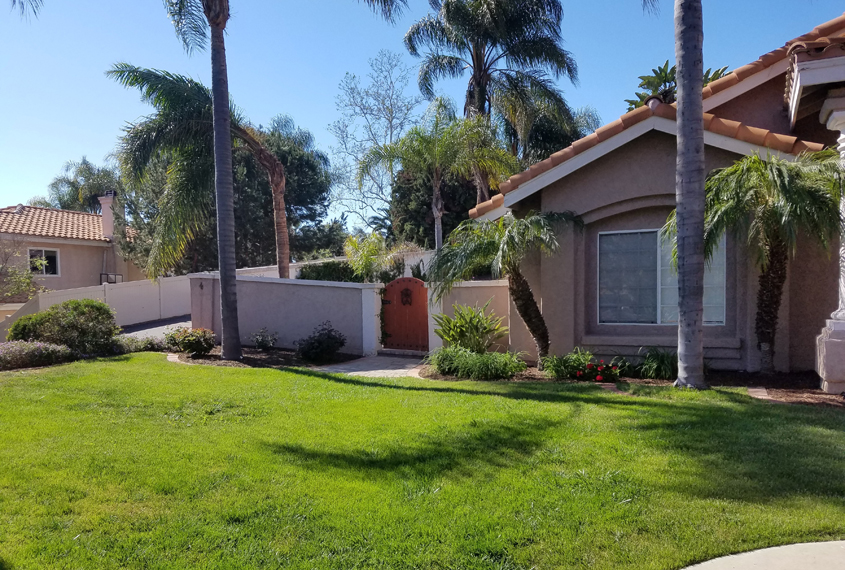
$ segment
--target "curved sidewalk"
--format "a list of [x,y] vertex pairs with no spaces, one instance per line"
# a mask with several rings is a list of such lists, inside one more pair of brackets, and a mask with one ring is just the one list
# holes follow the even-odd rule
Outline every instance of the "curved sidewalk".
[[689,567],[685,570],[845,570],[845,541],[805,543],[770,548],[719,558]]

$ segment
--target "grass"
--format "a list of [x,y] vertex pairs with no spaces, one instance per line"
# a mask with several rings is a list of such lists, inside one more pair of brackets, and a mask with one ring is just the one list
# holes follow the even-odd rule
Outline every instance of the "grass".
[[639,397],[614,395],[593,385],[445,382],[405,379],[356,379],[313,372],[190,366],[166,362],[162,355],[142,354],[39,370],[0,374],[0,568],[239,568],[527,569],[532,568],[671,569],[729,553],[779,544],[845,538],[845,414],[836,410],[774,405],[752,400],[740,388],[699,393],[638,387]]

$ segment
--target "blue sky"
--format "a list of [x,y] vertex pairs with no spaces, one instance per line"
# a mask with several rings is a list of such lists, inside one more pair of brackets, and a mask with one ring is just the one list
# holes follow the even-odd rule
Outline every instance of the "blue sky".
[[[8,0],[0,0],[0,109],[0,206],[13,205],[43,193],[66,161],[86,157],[99,164],[113,150],[123,125],[150,112],[135,92],[124,89],[103,74],[114,63],[120,61],[182,73],[210,83],[210,63],[208,53],[185,55],[159,0],[104,1],[100,0],[46,0],[41,17],[26,22],[8,10]],[[411,23],[428,12],[427,0],[410,0],[411,10],[395,25],[387,25],[356,0],[232,0],[233,15],[227,39],[230,93],[252,122],[267,124],[274,115],[286,113],[315,134],[319,146],[327,151],[334,141],[325,127],[338,117],[334,106],[338,84],[345,73],[367,74],[367,60],[384,48],[405,54],[409,66],[417,61],[405,53],[401,38]],[[673,56],[672,1],[662,0],[659,15],[644,14],[638,0],[564,0],[563,35],[580,68],[579,86],[563,80],[560,84],[572,106],[593,105],[607,123],[626,111],[625,101],[636,88],[638,76]],[[843,3],[832,0],[705,0],[705,66],[737,68],[843,12]],[[442,84],[442,92],[460,99],[464,83],[456,81]]]

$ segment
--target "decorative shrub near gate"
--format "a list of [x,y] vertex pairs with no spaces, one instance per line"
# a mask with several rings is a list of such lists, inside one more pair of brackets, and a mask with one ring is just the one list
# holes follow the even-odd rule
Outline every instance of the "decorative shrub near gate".
[[428,363],[440,374],[454,376],[461,378],[475,380],[493,380],[508,379],[527,368],[526,364],[520,359],[518,354],[509,352],[503,353],[493,352],[477,353],[462,347],[453,346],[436,349],[427,359]]
[[603,360],[597,360],[591,352],[577,347],[572,352],[563,356],[549,356],[544,359],[544,369],[547,375],[556,379],[567,379],[587,381],[614,382],[619,379],[619,362],[615,359],[608,364]]
[[332,360],[346,343],[346,337],[340,332],[333,328],[330,321],[326,321],[314,329],[311,335],[295,342],[298,354],[302,359],[312,362],[326,362]]
[[435,333],[442,339],[447,346],[454,346],[464,348],[476,353],[485,353],[498,340],[508,335],[508,328],[502,325],[503,317],[497,317],[492,310],[486,313],[490,300],[482,308],[463,305],[453,304],[454,318],[444,314],[436,314],[432,316],[439,328],[435,329]]

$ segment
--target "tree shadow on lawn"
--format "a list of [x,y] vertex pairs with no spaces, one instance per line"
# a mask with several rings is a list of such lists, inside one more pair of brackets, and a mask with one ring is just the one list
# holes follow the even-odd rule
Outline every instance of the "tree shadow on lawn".
[[[683,460],[659,483],[674,492],[706,499],[725,499],[760,503],[788,497],[828,497],[845,507],[845,413],[839,410],[762,402],[732,391],[713,390],[696,400],[660,398],[660,392],[676,390],[670,387],[655,390],[654,397],[613,395],[594,385],[543,383],[533,385],[496,383],[501,390],[477,390],[435,385],[428,386],[406,385],[310,371],[295,372],[338,383],[382,389],[458,394],[483,397],[491,396],[550,403],[589,404],[615,408],[629,420],[628,428],[620,431],[619,438],[628,438],[628,432],[649,434],[638,443]],[[332,453],[272,443],[274,451],[293,455],[325,466],[362,469],[435,469],[448,470],[473,461],[484,461],[493,466],[519,460],[518,452],[533,453],[542,445],[542,434],[554,426],[530,423],[522,426],[501,424],[467,434],[451,434],[444,439],[427,439],[418,449],[398,449],[375,457],[363,451],[352,453]]]
[[474,420],[467,425],[434,434],[420,434],[407,444],[393,444],[384,449],[371,450],[333,451],[277,442],[268,442],[264,444],[269,450],[291,462],[320,470],[338,470],[361,472],[368,476],[383,478],[384,473],[392,473],[404,479],[433,478],[448,473],[463,477],[477,475],[480,470],[506,468],[525,461],[547,442],[550,431],[569,419],[552,420],[530,417],[518,417],[506,422]]

